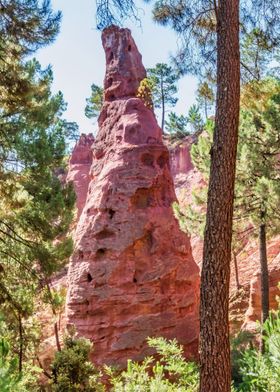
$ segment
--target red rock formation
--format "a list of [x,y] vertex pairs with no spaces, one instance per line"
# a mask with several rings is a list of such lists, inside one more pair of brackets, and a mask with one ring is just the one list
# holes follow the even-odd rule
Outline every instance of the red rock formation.
[[129,31],[112,26],[103,32],[102,39],[106,55],[105,100],[99,120],[99,131],[93,148],[94,158],[90,174],[91,178],[86,203],[77,227],[75,249],[69,268],[69,287],[67,299],[67,319],[69,324],[75,324],[78,334],[92,339],[95,349],[93,357],[96,362],[125,364],[127,358],[142,359],[149,351],[145,343],[147,336],[164,336],[177,339],[183,344],[188,355],[197,353],[198,319],[198,289],[199,281],[198,268],[192,258],[189,240],[180,230],[177,221],[174,217],[171,205],[176,198],[169,166],[169,152],[162,142],[161,131],[151,110],[147,108],[142,100],[135,97],[138,85],[145,75],[140,55]]
[[167,144],[170,149],[170,161],[171,171],[173,178],[181,174],[185,175],[189,172],[194,168],[191,158],[191,154],[190,152],[191,146],[194,141],[194,137],[190,136],[186,136],[185,138],[178,141],[172,144],[167,140]]
[[[171,142],[165,135],[165,143],[169,150],[171,171],[174,182],[176,194],[180,206],[184,209],[186,206],[194,204],[193,192],[205,187],[205,182],[201,174],[194,166],[191,159],[191,147],[197,138],[195,135],[191,135],[179,140]],[[191,236],[191,240],[192,254],[194,259],[199,266],[201,266],[203,249],[203,240],[197,236]]]
[[74,148],[69,161],[69,166],[68,173],[66,178],[66,182],[72,182],[75,190],[76,196],[77,219],[79,219],[81,213],[86,201],[87,193],[90,180],[89,172],[92,162],[92,152],[91,147],[94,141],[94,138],[92,134],[81,134],[81,135]]

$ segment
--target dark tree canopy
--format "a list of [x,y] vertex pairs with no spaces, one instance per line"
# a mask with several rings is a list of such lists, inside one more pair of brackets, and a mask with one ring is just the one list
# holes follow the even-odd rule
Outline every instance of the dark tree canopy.
[[0,0],[0,34],[1,40],[10,42],[18,46],[17,50],[26,53],[32,52],[36,50],[40,47],[48,44],[54,40],[59,30],[59,24],[61,17],[61,12],[54,13],[51,8],[50,0],[45,0],[41,1],[35,0]]
[[101,30],[113,24],[120,25],[125,18],[132,17],[137,19],[137,8],[135,5],[133,0],[96,0],[97,29]]

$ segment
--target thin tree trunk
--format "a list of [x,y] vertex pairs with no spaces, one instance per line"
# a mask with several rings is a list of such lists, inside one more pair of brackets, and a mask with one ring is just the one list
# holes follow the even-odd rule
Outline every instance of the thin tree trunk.
[[[262,307],[261,314],[261,322],[264,323],[269,315],[269,277],[267,257],[266,236],[266,224],[262,223],[259,228],[259,254],[260,258],[261,280],[261,303]],[[262,338],[260,346],[261,352],[264,352],[265,346]],[[260,217],[264,218],[264,213],[262,212]]]
[[[57,349],[59,351],[61,351],[61,346],[59,338],[59,333],[57,319],[54,323],[54,331],[56,343]],[[50,287],[48,282],[46,282],[46,285],[50,296],[51,302],[51,306],[54,317],[56,317],[57,316],[56,311],[53,305],[52,300],[52,295]]]
[[165,100],[163,88],[163,82],[161,78],[161,92],[162,108],[162,119],[161,123],[162,133],[164,133],[165,117]]
[[21,314],[19,313],[18,312],[19,329],[19,365],[19,370],[20,374],[22,372],[23,356],[23,328]]
[[235,251],[232,251],[232,256],[234,265],[235,275],[236,284],[237,290],[239,290],[241,286],[239,280],[239,276],[237,260],[237,255]]
[[57,350],[60,351],[61,351],[61,347],[59,337],[59,335],[57,321],[55,321],[54,325],[54,329],[56,342]]
[[220,0],[217,12],[217,91],[214,138],[211,153],[211,163],[208,194],[208,202],[204,240],[203,261],[201,278],[200,327],[200,392],[229,392],[231,387],[231,377],[229,331],[228,312],[231,251],[233,206],[234,188],[240,100],[240,65],[239,42],[239,0]]

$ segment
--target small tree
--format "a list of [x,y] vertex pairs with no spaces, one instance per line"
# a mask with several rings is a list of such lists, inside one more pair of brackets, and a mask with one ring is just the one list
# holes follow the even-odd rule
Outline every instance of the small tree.
[[64,337],[64,348],[60,351],[56,352],[52,367],[52,373],[53,377],[52,382],[52,390],[55,392],[80,392],[78,391],[92,392],[105,391],[104,387],[98,382],[98,378],[99,374],[92,364],[89,360],[89,356],[92,346],[89,340],[82,338],[74,338],[74,330],[68,335]]
[[197,94],[198,94],[197,101],[199,106],[203,107],[206,120],[208,117],[208,111],[214,104],[214,100],[215,98],[213,90],[207,81],[203,81],[205,82],[200,83],[198,87]]
[[103,88],[93,83],[91,86],[91,96],[88,98],[86,100],[85,114],[87,118],[92,119],[94,119],[98,117],[102,107],[103,103]]
[[200,130],[202,127],[203,122],[199,111],[199,107],[196,105],[192,105],[189,110],[187,118],[188,123],[191,125],[192,131],[192,132],[196,132]]
[[189,133],[187,129],[187,127],[188,121],[186,117],[182,115],[178,115],[174,112],[170,112],[168,116],[168,120],[166,122],[166,129],[169,134],[173,137],[178,138],[182,138],[188,135]]
[[171,67],[164,63],[159,63],[153,68],[147,69],[147,73],[148,77],[151,81],[152,85],[152,91],[154,107],[161,109],[161,126],[163,133],[164,131],[166,109],[168,106],[172,107],[176,104],[178,99],[175,96],[178,90],[176,84],[180,76]]

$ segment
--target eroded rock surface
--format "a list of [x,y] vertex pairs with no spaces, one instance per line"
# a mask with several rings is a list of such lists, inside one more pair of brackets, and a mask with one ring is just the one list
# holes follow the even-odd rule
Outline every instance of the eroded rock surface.
[[83,208],[85,204],[87,195],[90,178],[89,174],[93,159],[92,155],[92,151],[91,147],[94,141],[94,138],[92,134],[81,134],[81,135],[74,148],[70,158],[69,163],[68,173],[66,178],[66,182],[72,182],[76,195],[77,220],[79,218]]
[[99,131],[93,147],[93,161],[90,173],[91,180],[88,191],[86,203],[77,226],[75,249],[69,268],[69,287],[67,299],[67,322],[76,326],[78,334],[91,339],[95,347],[93,358],[98,363],[125,364],[128,358],[141,359],[149,352],[145,342],[147,336],[164,336],[177,339],[183,345],[188,356],[197,353],[199,273],[198,268],[192,257],[189,239],[181,231],[173,213],[171,204],[176,199],[172,177],[170,171],[168,149],[163,145],[161,133],[153,112],[147,108],[142,100],[135,97],[138,85],[145,73],[141,58],[129,30],[112,26],[103,32],[102,39],[106,55],[105,100],[99,120]]

